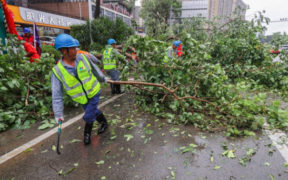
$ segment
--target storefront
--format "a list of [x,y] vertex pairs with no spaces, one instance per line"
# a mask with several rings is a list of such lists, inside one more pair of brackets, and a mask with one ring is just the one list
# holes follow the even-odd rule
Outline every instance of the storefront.
[[69,32],[70,28],[71,25],[84,24],[85,24],[85,21],[67,17],[45,12],[39,11],[32,9],[10,5],[8,5],[9,9],[13,12],[14,18],[18,33],[21,35],[24,27],[30,27],[32,31],[33,22],[34,23],[35,23],[39,32],[39,36],[55,36],[60,33]]

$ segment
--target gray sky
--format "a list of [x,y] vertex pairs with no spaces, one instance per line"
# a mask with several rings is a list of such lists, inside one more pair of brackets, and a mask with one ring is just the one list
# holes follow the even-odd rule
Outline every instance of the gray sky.
[[[282,18],[288,18],[288,9],[287,11],[288,5],[288,0],[242,0],[247,4],[248,4],[250,8],[247,12],[246,15],[246,19],[250,19],[253,18],[253,14],[255,14],[255,12],[264,10],[266,11],[265,16],[269,17],[272,21],[279,21],[281,17]],[[275,32],[288,32],[288,21],[286,22],[270,23],[268,27],[268,32],[267,30],[266,35],[269,35]]]

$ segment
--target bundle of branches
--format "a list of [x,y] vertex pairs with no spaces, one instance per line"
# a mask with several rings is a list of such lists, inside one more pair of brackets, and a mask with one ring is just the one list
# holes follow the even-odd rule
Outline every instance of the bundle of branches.
[[[30,63],[27,57],[21,42],[14,36],[9,36],[7,46],[0,46],[0,52],[5,53],[0,55],[0,131],[3,131],[10,127],[23,128],[29,128],[30,125],[38,121],[43,121],[43,125],[41,128],[53,127],[55,122],[51,108],[52,108],[50,78],[52,68],[55,64],[54,55],[46,53],[42,53],[41,59],[36,63]],[[66,96],[65,102],[71,102]]]

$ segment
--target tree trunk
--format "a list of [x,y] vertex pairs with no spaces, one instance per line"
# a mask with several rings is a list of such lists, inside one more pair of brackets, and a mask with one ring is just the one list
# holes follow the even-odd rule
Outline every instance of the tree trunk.
[[100,17],[100,0],[96,0],[96,7],[94,17],[96,19]]

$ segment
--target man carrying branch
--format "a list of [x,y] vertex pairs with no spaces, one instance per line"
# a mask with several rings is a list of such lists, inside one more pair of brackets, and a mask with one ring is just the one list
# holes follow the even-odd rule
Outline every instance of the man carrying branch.
[[[102,60],[102,61],[104,65],[104,69],[106,73],[110,76],[113,81],[119,81],[120,72],[116,69],[118,59],[125,60],[125,56],[119,53],[116,49],[116,41],[113,39],[109,39],[108,42],[108,46],[107,44],[103,53]],[[114,94],[122,94],[121,88],[120,84],[110,84],[111,88],[111,93]]]

